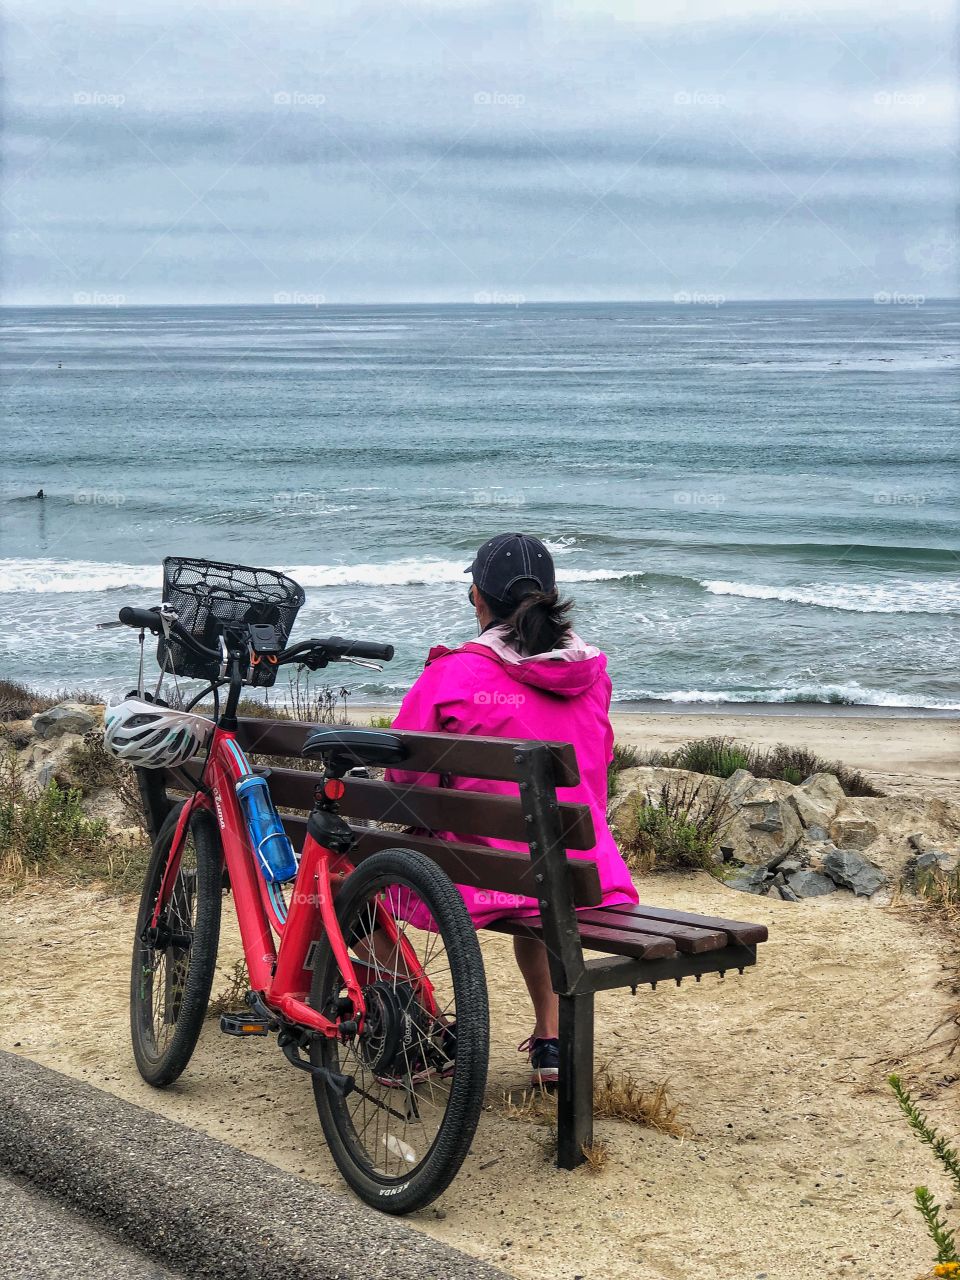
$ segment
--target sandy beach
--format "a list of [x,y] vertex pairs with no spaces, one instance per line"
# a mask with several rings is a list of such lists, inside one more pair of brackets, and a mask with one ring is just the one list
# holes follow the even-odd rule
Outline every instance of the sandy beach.
[[[956,1000],[948,941],[912,907],[880,907],[845,894],[793,904],[739,894],[703,873],[638,879],[641,896],[659,905],[761,921],[771,930],[757,967],[743,975],[598,998],[597,1056],[649,1088],[666,1079],[687,1135],[680,1139],[616,1120],[598,1119],[597,1134],[611,1149],[602,1173],[562,1173],[553,1168],[549,1132],[543,1125],[505,1115],[504,1094],[523,1091],[527,1073],[514,1047],[529,1033],[529,1017],[507,938],[480,935],[491,1000],[491,1057],[486,1106],[470,1156],[451,1188],[435,1206],[410,1219],[412,1225],[523,1277],[653,1280],[811,1280],[847,1276],[900,1280],[920,1272],[928,1251],[911,1199],[913,1185],[925,1180],[942,1200],[950,1195],[929,1154],[911,1141],[884,1081],[890,1070],[902,1071],[934,1118],[949,1125],[960,1101],[951,1019]],[[134,1071],[127,1027],[127,973],[136,903],[80,888],[41,894],[35,886],[6,901],[0,917],[0,1045],[217,1136],[327,1186],[343,1188],[322,1141],[309,1088],[285,1066],[272,1043],[227,1041],[210,1020],[186,1075],[168,1091],[151,1091]],[[727,733],[754,742],[796,741],[887,778],[893,803],[919,814],[960,784],[957,722],[911,718],[617,714],[617,736],[647,746],[667,747],[706,733]],[[225,912],[216,989],[223,989],[239,948],[232,912]]]

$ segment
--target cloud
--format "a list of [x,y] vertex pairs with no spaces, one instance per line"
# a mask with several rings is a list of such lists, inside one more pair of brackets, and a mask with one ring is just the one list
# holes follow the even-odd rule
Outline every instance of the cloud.
[[[684,271],[698,272],[706,289],[722,277],[727,296],[810,296],[829,289],[869,296],[879,287],[909,287],[928,244],[948,233],[955,190],[948,154],[956,133],[946,8],[901,2],[877,20],[867,3],[817,3],[792,10],[761,0],[740,0],[732,7],[622,3],[363,3],[345,7],[245,4],[187,9],[151,1],[132,16],[92,3],[79,20],[71,9],[14,7],[9,36],[5,167],[9,208],[7,293],[14,300],[65,298],[78,280],[150,299],[189,285],[192,300],[267,293],[278,279],[322,275],[342,297],[471,297],[478,280],[529,281],[545,296],[666,296]],[[953,292],[948,267],[931,281],[928,267],[925,292]]]

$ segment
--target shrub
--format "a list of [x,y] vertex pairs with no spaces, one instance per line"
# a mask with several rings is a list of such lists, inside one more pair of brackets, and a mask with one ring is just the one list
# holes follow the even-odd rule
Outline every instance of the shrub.
[[[890,1074],[888,1081],[911,1128],[921,1142],[930,1147],[934,1155],[950,1177],[957,1191],[960,1192],[960,1152],[952,1148],[921,1111],[897,1074]],[[917,1186],[914,1193],[916,1206],[923,1219],[937,1252],[934,1274],[947,1276],[959,1274],[952,1267],[960,1267],[960,1259],[954,1233],[949,1229],[941,1209],[925,1186]]]
[[393,717],[385,714],[373,714],[369,720],[370,726],[374,728],[387,729],[392,728]]
[[716,866],[719,841],[733,813],[726,800],[717,787],[704,791],[704,785],[685,778],[663,784],[656,803],[640,794],[623,822],[622,847],[628,866],[641,871],[656,869],[712,869]]
[[44,790],[27,787],[15,752],[0,759],[0,879],[16,884],[29,874],[53,873],[84,881],[103,880],[116,890],[133,889],[142,878],[149,850],[146,845],[132,847],[119,844],[104,821],[91,819],[83,812],[80,789],[63,787],[53,780]]
[[750,769],[751,759],[749,749],[738,744],[732,739],[719,736],[691,741],[670,754],[670,767],[686,769],[692,772],[727,778],[739,769]]
[[863,774],[838,762],[830,763],[804,747],[779,744],[767,750],[739,743],[731,738],[716,736],[691,741],[669,753],[649,752],[644,760],[639,758],[635,762],[688,770],[692,772],[725,778],[742,768],[759,778],[779,779],[797,786],[813,774],[821,772],[834,774],[845,794],[849,796],[872,797],[884,795]]

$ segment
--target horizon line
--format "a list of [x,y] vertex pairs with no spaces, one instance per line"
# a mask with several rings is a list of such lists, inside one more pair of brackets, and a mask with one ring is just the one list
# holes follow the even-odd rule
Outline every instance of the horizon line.
[[[921,306],[931,302],[959,302],[960,294],[941,294],[927,295],[905,290],[882,290],[873,295],[840,296],[727,297],[718,293],[693,291],[689,295],[658,298],[604,299],[569,298],[561,299],[512,298],[467,301],[394,299],[355,301],[278,301],[246,300],[224,301],[186,301],[152,300],[137,302],[119,301],[75,302],[0,302],[0,310],[32,309],[117,311],[164,307],[195,308],[233,308],[294,309],[300,311],[317,311],[351,307],[437,307],[515,310],[533,306],[645,306],[664,305],[715,310],[722,306],[794,303],[861,303],[880,306]],[[104,294],[104,298],[124,296]]]

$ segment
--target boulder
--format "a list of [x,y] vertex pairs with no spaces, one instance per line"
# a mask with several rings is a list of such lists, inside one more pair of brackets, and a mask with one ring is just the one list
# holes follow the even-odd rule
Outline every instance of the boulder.
[[70,769],[69,760],[72,751],[83,744],[83,738],[79,733],[65,732],[58,738],[40,745],[27,756],[32,756],[29,763],[35,770],[36,784],[44,790],[52,781],[56,781],[61,788],[76,787],[76,781]]
[[84,734],[97,727],[98,719],[88,708],[77,702],[68,701],[59,704],[43,712],[38,713],[32,717],[33,728],[40,739],[50,739],[58,737],[65,733]]
[[743,867],[725,881],[727,886],[741,891],[759,895],[765,892],[764,885],[767,878],[767,872],[765,866],[755,866]]
[[855,851],[838,849],[827,854],[823,861],[823,868],[826,873],[836,884],[851,890],[858,896],[870,896],[883,886],[885,878],[880,868]]
[[834,892],[837,886],[831,878],[813,870],[801,870],[791,875],[788,880],[789,887],[798,898],[804,898],[821,896]]
[[818,824],[812,824],[806,828],[805,837],[808,841],[815,843],[824,843],[828,842],[830,838],[828,829]]
[[733,846],[739,859],[746,863],[775,863],[779,855],[786,855],[793,851],[803,836],[803,828],[795,809],[788,801],[792,786],[779,780],[757,779],[740,769],[722,784],[721,790],[733,814],[724,832],[724,842]]
[[839,807],[847,799],[835,775],[831,773],[816,773],[807,778],[801,785],[793,788],[788,798],[806,829],[815,826],[827,830]]
[[876,839],[878,832],[877,826],[857,809],[851,808],[844,812],[838,813],[830,824],[829,833],[834,843],[841,849],[864,849]]

